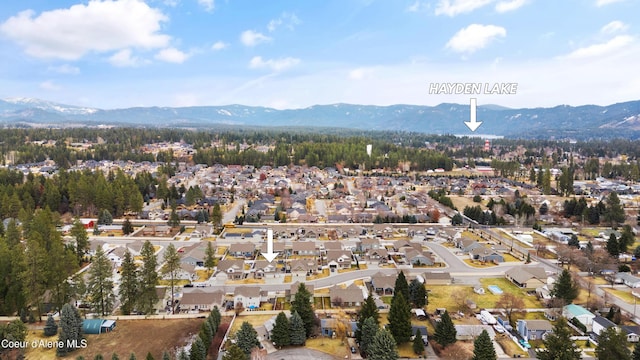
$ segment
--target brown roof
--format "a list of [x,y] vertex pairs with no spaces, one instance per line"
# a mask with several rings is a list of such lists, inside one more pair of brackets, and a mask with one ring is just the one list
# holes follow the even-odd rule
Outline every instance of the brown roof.
[[[284,252],[285,248],[285,244],[282,242],[273,242],[273,251],[276,252]],[[262,245],[261,243],[260,250],[262,252],[267,252],[267,243],[263,243]]]
[[326,250],[342,250],[342,243],[338,241],[328,241],[323,243]]
[[340,298],[344,302],[360,302],[364,301],[364,297],[363,292],[357,285],[353,284],[344,289],[338,286],[331,287],[329,291],[331,300],[335,300],[336,298]]
[[386,275],[380,272],[378,272],[372,276],[372,284],[373,282],[376,288],[381,288],[385,289],[389,288],[394,289],[395,287],[396,276],[392,275]]
[[[298,292],[299,285],[302,283],[296,281],[296,282],[291,285],[290,291],[290,295],[293,296]],[[314,293],[314,285],[310,284],[304,284],[307,290],[312,294]]]
[[209,291],[207,288],[185,288],[183,294],[181,301],[181,305],[214,305],[212,304],[221,305],[223,302],[225,294],[222,290]]
[[234,292],[234,296],[255,297],[259,297],[260,295],[260,288],[256,286],[239,286],[235,288]]
[[339,258],[344,257],[347,262],[351,262],[351,251],[341,250],[331,250],[327,251],[326,256],[327,261],[338,261]]
[[230,268],[233,268],[242,270],[244,267],[244,261],[242,260],[229,260],[225,259],[218,262],[217,268],[220,272],[221,271],[227,272]]
[[296,241],[298,242],[293,242],[293,243],[292,247],[293,251],[312,251],[316,250],[315,242],[311,241],[306,241],[308,242],[302,241]]
[[229,252],[237,253],[238,252],[244,253],[247,252],[253,252],[255,249],[255,245],[247,242],[248,243],[235,243],[231,244],[229,248]]

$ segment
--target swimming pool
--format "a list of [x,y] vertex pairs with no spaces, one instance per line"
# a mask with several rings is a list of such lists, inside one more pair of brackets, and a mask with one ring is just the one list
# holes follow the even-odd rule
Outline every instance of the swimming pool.
[[490,285],[486,287],[494,294],[495,294],[499,295],[503,293],[503,292],[498,286],[494,285]]

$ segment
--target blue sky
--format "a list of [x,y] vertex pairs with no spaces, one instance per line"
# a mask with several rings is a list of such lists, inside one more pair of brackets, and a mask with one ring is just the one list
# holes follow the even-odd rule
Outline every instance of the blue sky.
[[518,83],[517,95],[477,95],[479,105],[490,103],[513,107],[595,104],[601,105],[640,99],[640,47],[639,0],[303,0],[112,0],[74,1],[26,0],[5,2],[0,7],[0,97],[34,97],[68,104],[105,108],[242,104],[280,108],[300,108],[316,104],[349,103],[382,105],[401,104],[436,105],[443,102],[469,103],[469,96],[428,94],[429,84],[447,82]]

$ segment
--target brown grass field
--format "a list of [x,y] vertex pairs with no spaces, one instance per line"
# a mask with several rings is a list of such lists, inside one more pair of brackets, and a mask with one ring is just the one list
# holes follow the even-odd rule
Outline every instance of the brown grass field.
[[[178,319],[174,320],[118,320],[114,332],[97,335],[85,335],[88,345],[85,349],[80,349],[70,354],[66,358],[74,359],[80,355],[87,359],[92,359],[98,354],[102,354],[105,359],[110,359],[113,353],[117,353],[120,359],[128,359],[131,353],[135,353],[138,359],[143,359],[149,351],[155,359],[161,359],[164,351],[170,351],[187,344],[192,336],[197,334],[204,319]],[[55,349],[35,348],[29,348],[26,353],[26,358],[30,360],[46,360],[57,359]],[[41,329],[28,331],[27,341],[46,339],[55,341],[58,337],[45,338]]]

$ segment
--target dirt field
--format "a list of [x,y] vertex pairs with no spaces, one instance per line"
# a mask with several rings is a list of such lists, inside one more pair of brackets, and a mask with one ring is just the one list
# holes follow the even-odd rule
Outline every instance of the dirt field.
[[[109,360],[114,352],[122,359],[127,359],[133,351],[138,359],[143,359],[150,351],[155,359],[161,359],[163,351],[171,351],[186,344],[191,337],[197,334],[204,319],[178,319],[176,320],[118,320],[114,332],[97,335],[85,335],[88,342],[87,348],[78,350],[67,356],[74,359],[78,356],[82,356],[86,359],[93,359],[95,355],[101,354]],[[29,348],[26,354],[26,358],[32,360],[45,360],[56,359],[55,349]],[[43,338],[41,330],[28,331],[27,341]],[[52,337],[47,340],[57,340],[57,337]]]

